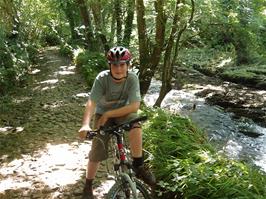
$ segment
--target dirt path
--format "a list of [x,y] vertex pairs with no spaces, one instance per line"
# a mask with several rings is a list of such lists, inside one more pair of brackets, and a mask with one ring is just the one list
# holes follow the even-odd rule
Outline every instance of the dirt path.
[[[77,73],[74,65],[67,59],[60,56],[57,49],[53,48],[48,48],[40,54],[41,64],[33,69],[25,87],[19,88],[7,96],[1,96],[0,115],[0,199],[8,199],[21,198],[25,199],[50,198],[80,198],[83,186],[85,171],[87,160],[87,154],[90,148],[90,142],[80,142],[77,138],[77,131],[80,127],[82,116],[87,98],[87,91],[86,84],[81,75]],[[97,175],[98,180],[95,183],[97,198],[102,198],[113,182],[112,180],[106,180],[106,167],[103,165]]]

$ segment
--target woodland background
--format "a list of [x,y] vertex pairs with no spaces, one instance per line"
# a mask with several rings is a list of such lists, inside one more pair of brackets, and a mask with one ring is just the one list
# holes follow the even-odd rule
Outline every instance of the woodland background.
[[[76,142],[77,137],[72,133],[80,127],[81,112],[84,108],[78,98],[72,98],[73,90],[82,92],[83,87],[90,88],[98,72],[108,68],[106,61],[105,54],[109,48],[115,45],[122,45],[129,48],[133,55],[132,66],[138,70],[142,97],[146,94],[153,78],[162,81],[159,96],[153,106],[159,107],[167,93],[173,89],[181,89],[186,80],[186,75],[181,76],[179,71],[186,72],[196,70],[204,74],[215,78],[233,82],[253,88],[266,90],[266,1],[260,0],[121,0],[0,0],[0,93],[1,105],[0,120],[6,128],[0,136],[1,168],[16,158],[44,148],[46,143],[69,142]],[[149,163],[159,182],[157,192],[159,198],[227,198],[264,199],[266,195],[266,174],[254,166],[241,161],[229,159],[215,149],[200,128],[187,119],[160,109],[144,107],[141,111],[149,116],[149,121],[143,125],[145,149],[153,156]],[[37,66],[43,67],[37,79],[45,82],[42,76],[48,76],[50,71],[55,72],[67,63],[69,59],[86,78],[87,85],[82,85],[80,78],[76,73],[65,82],[71,82],[59,88],[46,90],[37,90],[34,81],[33,86],[19,95],[16,89],[23,91],[32,82],[27,80]],[[38,182],[38,190],[8,190],[4,193],[3,198],[20,198],[27,193],[29,199],[37,195],[43,198],[43,182]],[[75,191],[83,188],[82,178],[79,183],[73,185],[71,191],[60,191],[72,198]],[[259,104],[257,111],[263,112],[260,121],[265,122],[265,102],[257,103],[259,96],[253,104]],[[242,103],[241,110],[246,108],[237,94],[232,100]],[[28,100],[20,102],[14,95],[22,96]],[[57,55],[55,50],[48,49],[51,46],[56,46],[61,55]],[[22,163],[35,164],[29,160],[21,160]],[[52,59],[62,60],[58,66]],[[11,174],[17,180],[16,170]],[[224,102],[225,106],[236,104]],[[223,98],[218,95],[217,102]],[[46,56],[45,61],[39,59]],[[49,189],[49,193],[57,191]],[[39,174],[33,179],[38,179]]]

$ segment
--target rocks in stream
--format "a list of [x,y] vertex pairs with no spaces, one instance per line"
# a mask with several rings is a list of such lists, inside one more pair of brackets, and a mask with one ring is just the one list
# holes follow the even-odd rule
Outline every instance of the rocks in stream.
[[266,91],[262,91],[248,88],[237,85],[227,84],[229,85],[223,85],[223,89],[218,90],[212,89],[204,89],[196,94],[196,95],[201,97],[205,97],[207,103],[213,105],[217,105],[224,108],[227,112],[233,112],[237,118],[244,117],[251,118],[254,122],[258,122],[261,126],[266,126],[266,101],[265,103],[266,95]]
[[252,130],[248,129],[242,129],[238,132],[242,133],[247,136],[251,137],[256,138],[265,134],[258,132],[251,129]]

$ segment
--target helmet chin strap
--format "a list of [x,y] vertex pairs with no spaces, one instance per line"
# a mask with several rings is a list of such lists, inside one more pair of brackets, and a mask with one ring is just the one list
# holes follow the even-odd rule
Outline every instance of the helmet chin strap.
[[117,78],[113,76],[111,70],[110,71],[111,77],[115,80],[120,81],[118,80],[126,79],[128,76],[128,71],[126,76],[121,78]]

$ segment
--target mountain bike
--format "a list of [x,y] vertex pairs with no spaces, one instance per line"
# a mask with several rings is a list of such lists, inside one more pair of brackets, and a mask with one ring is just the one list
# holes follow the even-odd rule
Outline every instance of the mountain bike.
[[88,131],[86,138],[88,139],[92,139],[99,133],[103,135],[108,134],[115,138],[116,145],[113,157],[115,158],[114,163],[115,179],[115,183],[108,192],[106,198],[109,199],[151,199],[151,194],[149,189],[146,185],[136,178],[133,171],[128,149],[125,143],[125,132],[129,131],[132,125],[135,123],[147,120],[147,116],[142,116],[128,122],[110,127],[102,127],[98,130]]

